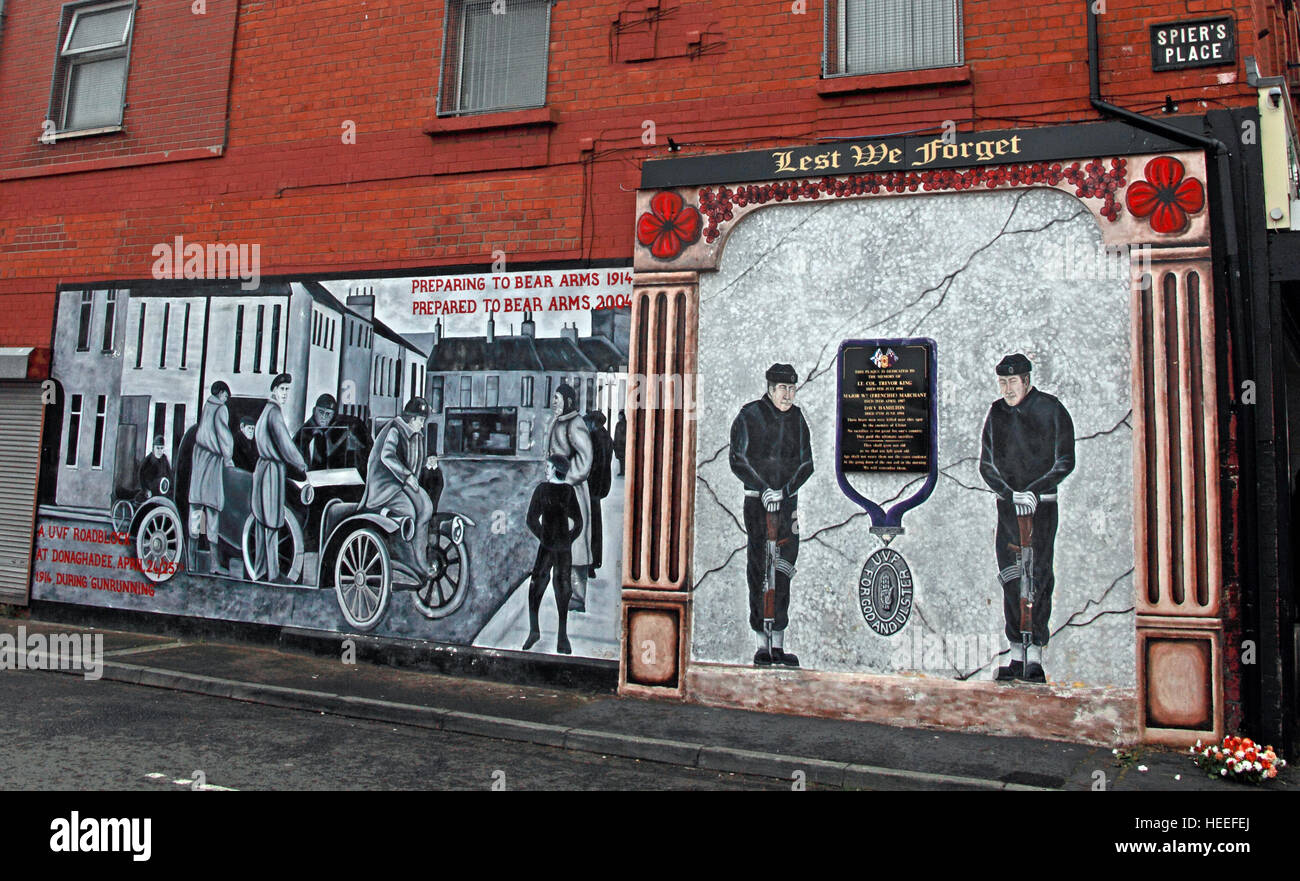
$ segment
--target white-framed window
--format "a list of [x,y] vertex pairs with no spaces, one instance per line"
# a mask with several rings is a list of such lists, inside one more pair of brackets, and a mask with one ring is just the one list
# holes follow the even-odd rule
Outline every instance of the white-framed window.
[[261,373],[262,363],[262,355],[264,338],[265,308],[265,304],[259,304],[257,308],[255,331],[254,360],[253,373]]
[[97,469],[102,468],[104,446],[106,430],[106,395],[99,395],[97,399],[94,429],[94,441],[92,451],[92,468]]
[[140,305],[137,333],[137,347],[135,369],[142,369],[147,314],[146,303],[142,301]]
[[822,69],[826,77],[890,72],[956,66],[964,61],[961,0],[827,0],[825,7],[825,39]]
[[159,357],[159,368],[164,370],[167,366],[167,359],[169,339],[170,317],[170,302],[164,304],[164,308],[161,335],[161,341]]
[[241,373],[244,325],[245,319],[245,305],[241,304],[237,306],[236,313],[233,358],[233,373]]
[[443,51],[438,98],[438,115],[461,115],[545,106],[551,0],[447,0]]
[[116,325],[117,301],[117,290],[107,290],[106,295],[106,303],[101,348],[103,353],[109,353],[113,351]]
[[81,352],[89,351],[91,326],[93,313],[94,295],[92,290],[81,291],[81,296],[76,351]]
[[76,468],[78,464],[80,434],[81,430],[82,402],[83,398],[81,394],[74,394],[70,396],[65,465],[71,468]]
[[189,326],[190,328],[191,309],[192,303],[186,302],[183,321],[182,338],[180,354],[180,369],[187,369]]
[[87,132],[120,127],[122,121],[135,2],[103,2],[65,6],[51,100],[50,116],[59,132]]

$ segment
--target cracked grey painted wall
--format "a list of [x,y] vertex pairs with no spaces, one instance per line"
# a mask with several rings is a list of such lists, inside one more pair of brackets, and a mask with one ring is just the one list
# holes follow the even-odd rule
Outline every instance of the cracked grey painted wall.
[[[1050,644],[1043,663],[1052,682],[1127,687],[1135,683],[1128,260],[1110,273],[1077,257],[1101,252],[1101,230],[1079,201],[1052,189],[933,195],[765,207],[740,221],[726,244],[719,271],[701,275],[698,386],[699,426],[691,657],[696,661],[751,664],[756,642],[748,626],[741,485],[728,466],[729,429],[741,406],[765,393],[764,370],[773,362],[791,362],[801,378],[797,401],[810,427],[816,471],[799,494],[801,538],[785,646],[810,669],[990,679],[1006,644],[994,548],[995,498],[979,476],[980,431],[997,390],[993,366],[1008,352],[1025,352],[1034,363],[1033,385],[1059,398],[1071,413],[1076,429],[1076,470],[1061,484]],[[856,583],[867,556],[881,546],[864,513],[842,493],[835,480],[835,357],[842,339],[928,336],[938,343],[940,481],[930,499],[904,517],[905,534],[893,542],[913,569],[915,607],[906,628],[893,637],[878,636],[865,624],[857,604]],[[912,476],[868,476],[858,486],[877,501],[911,493]]]

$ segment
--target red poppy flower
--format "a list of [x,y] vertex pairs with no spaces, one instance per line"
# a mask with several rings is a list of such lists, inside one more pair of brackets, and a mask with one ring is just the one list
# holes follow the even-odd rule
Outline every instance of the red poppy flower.
[[1184,178],[1184,165],[1177,159],[1166,155],[1150,161],[1144,172],[1146,180],[1134,182],[1129,188],[1126,197],[1126,204],[1131,213],[1138,217],[1150,217],[1150,225],[1157,233],[1179,234],[1188,226],[1188,215],[1198,213],[1204,205],[1205,198],[1203,184],[1195,178]]
[[681,197],[674,192],[664,191],[658,193],[652,198],[649,211],[639,216],[637,224],[637,238],[642,245],[649,247],[653,256],[667,260],[675,258],[683,249],[697,241],[701,232],[700,212],[694,206],[686,205]]

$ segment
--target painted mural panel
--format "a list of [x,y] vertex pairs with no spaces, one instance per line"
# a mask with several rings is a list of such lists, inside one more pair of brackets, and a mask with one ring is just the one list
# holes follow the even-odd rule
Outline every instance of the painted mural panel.
[[254,289],[167,281],[59,292],[52,371],[58,398],[50,408],[38,523],[33,599],[607,659],[617,657],[623,497],[621,422],[627,383],[630,271],[621,268],[412,278],[264,281]]
[[697,507],[691,658],[699,662],[970,679],[1008,679],[1129,688],[1135,683],[1129,256],[1107,255],[1097,224],[1077,200],[1056,191],[1033,190],[772,206],[742,219],[725,244],[718,271],[700,278]]

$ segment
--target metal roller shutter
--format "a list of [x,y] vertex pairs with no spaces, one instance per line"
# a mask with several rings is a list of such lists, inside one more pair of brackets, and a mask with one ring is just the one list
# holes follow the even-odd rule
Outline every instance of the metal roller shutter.
[[28,599],[33,534],[43,415],[40,382],[0,383],[0,602],[26,604]]

